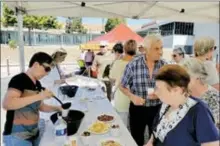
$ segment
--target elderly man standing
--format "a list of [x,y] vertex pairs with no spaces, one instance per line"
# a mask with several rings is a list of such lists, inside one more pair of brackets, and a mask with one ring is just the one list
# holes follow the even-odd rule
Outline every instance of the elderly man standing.
[[146,125],[148,125],[149,131],[150,136],[152,132],[152,125],[154,118],[158,112],[161,104],[160,100],[155,97],[153,93],[148,93],[148,88],[155,88],[155,76],[158,71],[165,63],[161,58],[163,53],[162,49],[163,45],[161,39],[155,35],[147,36],[144,41],[144,48],[146,49],[146,53],[137,57],[127,65],[122,79],[120,88],[123,93],[128,96],[131,101],[129,110],[130,118],[130,127],[131,133],[134,139],[139,146],[144,146],[144,134]]
[[109,100],[111,100],[111,96],[112,88],[110,80],[108,78],[104,78],[103,75],[105,69],[107,65],[111,64],[112,63],[114,59],[114,55],[109,51],[108,50],[108,42],[104,41],[101,41],[100,44],[100,52],[96,54],[96,56],[95,57],[91,68],[93,72],[97,72],[98,73],[97,77],[98,79],[103,81],[105,83],[107,91],[107,96]]

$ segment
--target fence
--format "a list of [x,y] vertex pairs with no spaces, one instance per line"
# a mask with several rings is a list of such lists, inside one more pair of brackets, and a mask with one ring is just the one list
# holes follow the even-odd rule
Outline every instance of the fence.
[[[48,32],[44,31],[46,32],[27,31],[24,31],[23,34],[24,45],[34,46],[35,45],[76,45],[80,44],[85,43],[101,35],[102,34],[92,34],[94,33],[86,34],[68,34],[64,33],[60,34],[55,34]],[[14,30],[1,30],[0,33],[1,37],[0,38],[0,44],[8,44],[10,40],[18,40],[18,33],[16,29]]]

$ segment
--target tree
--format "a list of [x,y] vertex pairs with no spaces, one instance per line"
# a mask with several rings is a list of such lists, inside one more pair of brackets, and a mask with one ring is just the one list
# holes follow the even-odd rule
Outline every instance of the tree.
[[68,33],[72,33],[72,19],[73,18],[69,17],[66,19],[65,32]]
[[[42,29],[42,28],[46,29],[53,28],[57,28],[58,26],[58,22],[55,17],[49,16],[40,16],[28,15],[24,15],[23,20],[23,26],[30,29],[36,28],[34,29]],[[3,26],[7,27],[10,26],[15,26],[15,25],[17,22],[17,18],[14,11],[10,9],[4,4],[3,5]]]
[[65,26],[66,30],[66,33],[70,33],[74,32],[81,33],[85,33],[83,34],[87,33],[87,28],[86,30],[82,24],[82,18],[74,17],[68,17],[67,21],[66,22],[66,28]]
[[114,28],[116,28],[114,27],[122,23],[126,23],[126,20],[125,19],[115,18],[109,18],[106,23],[105,26],[105,31],[108,32],[112,30]]
[[17,19],[15,14],[13,10],[9,9],[3,2],[3,21],[2,22],[3,26],[7,27],[10,26],[15,26],[13,25],[17,23]]

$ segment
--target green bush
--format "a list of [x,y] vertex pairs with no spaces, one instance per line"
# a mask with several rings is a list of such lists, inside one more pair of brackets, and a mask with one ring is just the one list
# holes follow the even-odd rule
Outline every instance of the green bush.
[[10,40],[9,43],[9,47],[12,49],[16,49],[17,48],[17,44],[15,40]]

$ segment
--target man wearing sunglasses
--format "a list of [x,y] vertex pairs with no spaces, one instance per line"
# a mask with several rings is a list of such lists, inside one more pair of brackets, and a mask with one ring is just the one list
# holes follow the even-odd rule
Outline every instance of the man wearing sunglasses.
[[53,96],[53,93],[47,89],[43,91],[43,87],[39,81],[42,78],[47,75],[51,68],[50,64],[53,62],[51,56],[43,52],[39,52],[34,54],[31,59],[29,63],[29,67],[27,71],[14,76],[9,82],[7,92],[3,101],[3,108],[7,111],[6,120],[3,136],[3,140],[4,146],[38,146],[40,141],[38,124],[39,120],[39,111],[48,112],[60,111],[63,109],[59,106],[51,106],[46,104],[42,101],[49,98]]
[[185,55],[185,51],[181,48],[180,47],[173,50],[172,58],[174,62],[175,60],[175,64],[176,62],[177,64],[184,60]]
[[114,54],[109,51],[109,46],[108,42],[104,41],[101,41],[100,44],[100,52],[96,54],[92,65],[91,68],[92,71],[97,73],[97,78],[102,81],[103,81],[106,86],[106,90],[108,99],[111,100],[111,94],[112,88],[111,83],[108,78],[103,78],[103,74],[107,65],[112,63],[114,59]]

